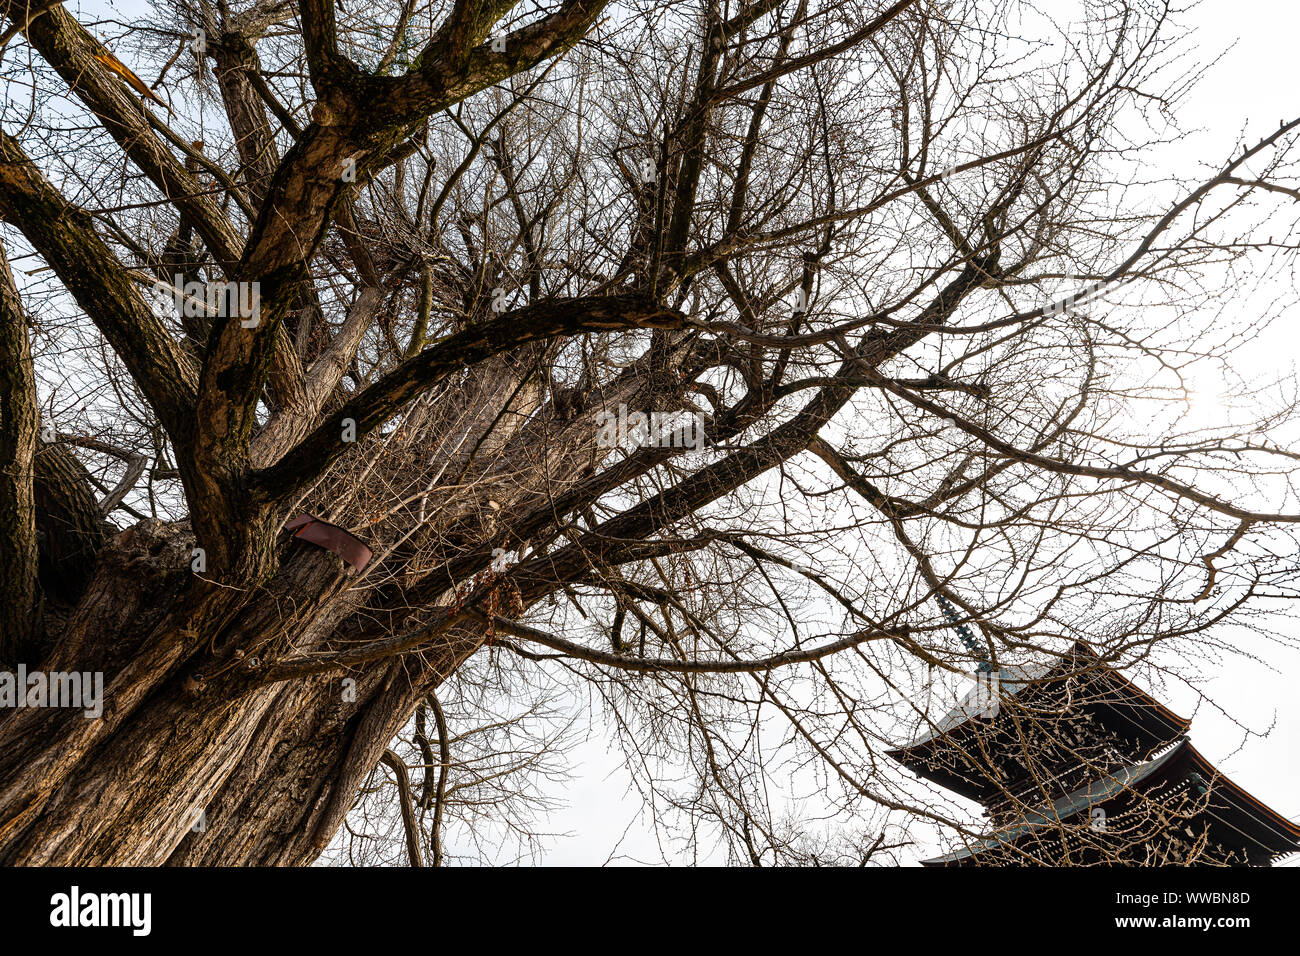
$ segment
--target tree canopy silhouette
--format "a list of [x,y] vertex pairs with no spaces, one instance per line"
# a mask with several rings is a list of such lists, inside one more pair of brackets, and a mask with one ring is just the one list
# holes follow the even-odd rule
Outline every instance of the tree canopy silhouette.
[[[1233,352],[1284,305],[1249,306],[1235,291],[1294,262],[1298,118],[1245,145],[1229,139],[1199,179],[1150,165],[1196,72],[1168,4],[1146,0],[1096,2],[1067,26],[1023,3],[885,0],[453,0],[155,0],[137,21],[84,23],[61,3],[3,0],[5,105],[0,138],[0,212],[9,265],[0,277],[0,666],[104,675],[103,716],[37,706],[0,711],[0,863],[305,864],[318,859],[355,807],[354,836],[373,822],[405,861],[442,863],[448,819],[527,830],[548,799],[573,707],[592,702],[656,817],[749,863],[891,860],[912,819],[970,829],[881,755],[934,718],[919,689],[991,662],[1065,653],[1082,639],[1108,661],[1127,665],[1163,646],[1205,649],[1218,625],[1286,586],[1276,545],[1299,519],[1284,401],[1235,426],[1208,427],[1187,416],[1188,375],[1202,366],[1233,376]],[[781,794],[803,785],[821,809],[793,815]]]

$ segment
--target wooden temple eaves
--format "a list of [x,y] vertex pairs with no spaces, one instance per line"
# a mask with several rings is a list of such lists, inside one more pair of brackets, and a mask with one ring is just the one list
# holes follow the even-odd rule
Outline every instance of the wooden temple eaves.
[[[1178,716],[1107,663],[1089,646],[1079,642],[1066,654],[1046,663],[1001,666],[992,678],[999,705],[990,711],[986,697],[990,686],[978,686],[910,742],[886,753],[920,776],[983,805],[993,827],[991,834],[954,852],[924,862],[926,866],[1089,863],[1204,862],[1268,865],[1300,849],[1300,828],[1223,775],[1187,740],[1191,720]],[[1113,829],[1099,834],[1097,824],[1109,820]]]

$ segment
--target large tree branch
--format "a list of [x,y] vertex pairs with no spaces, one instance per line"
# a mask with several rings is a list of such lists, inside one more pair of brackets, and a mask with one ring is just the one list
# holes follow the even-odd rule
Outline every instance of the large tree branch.
[[299,0],[300,23],[305,52],[312,83],[318,94],[323,96],[327,88],[338,83],[344,74],[357,72],[356,66],[339,52],[334,0]]
[[40,549],[40,576],[46,596],[70,605],[79,597],[89,580],[97,555],[107,538],[110,528],[104,521],[93,493],[89,473],[71,451],[57,442],[38,445],[34,462],[34,494]]
[[268,121],[260,92],[250,79],[261,71],[251,37],[239,32],[228,30],[210,44],[209,48],[216,64],[215,73],[232,133],[244,170],[244,177],[253,207],[260,207],[279,159],[273,132]]
[[760,658],[746,659],[735,657],[729,660],[690,660],[671,658],[641,658],[587,647],[560,637],[500,616],[489,617],[478,610],[469,610],[465,616],[486,624],[490,622],[497,632],[511,635],[559,652],[563,655],[606,667],[643,672],[694,674],[705,673],[763,673],[779,668],[816,661],[875,640],[893,640],[907,635],[906,629],[859,630],[838,640],[812,647],[786,651]]
[[[214,200],[152,131],[143,106],[128,93],[126,87],[102,65],[103,46],[61,5],[30,21],[24,32],[32,46],[55,69],[71,91],[91,110],[127,155],[179,211],[190,220],[216,260],[228,270],[239,257],[240,239]],[[18,24],[26,19],[31,0],[0,0],[0,12]]]
[[312,364],[306,376],[306,386],[300,401],[281,410],[252,442],[252,461],[255,467],[264,467],[274,462],[306,434],[326,401],[338,385],[353,359],[364,335],[378,311],[384,297],[384,291],[376,286],[361,289],[343,324],[326,349]]
[[874,368],[924,338],[928,327],[946,323],[969,292],[976,289],[997,263],[997,248],[985,258],[970,264],[932,299],[911,329],[872,330],[863,335],[858,347],[846,350],[846,356],[833,378],[791,419],[766,436],[697,471],[675,485],[608,520],[551,555],[540,556],[519,566],[516,572],[526,602],[587,571],[594,561],[612,565],[628,561],[638,542],[688,516],[804,450],[837,413],[847,405],[859,386],[854,383],[866,368]]
[[38,636],[40,599],[34,492],[34,463],[38,426],[36,383],[27,332],[27,322],[9,265],[6,250],[0,244],[0,253],[5,259],[0,265],[0,549],[4,556],[0,563],[0,662],[13,664],[29,656]]
[[496,43],[488,42],[466,49],[466,45],[484,37],[497,18],[514,4],[502,1],[485,3],[459,2],[446,27],[421,54],[413,71],[402,77],[374,77],[366,80],[384,109],[375,111],[371,123],[402,124],[413,122],[569,49],[588,33],[610,0],[565,0],[559,10],[502,37]]
[[120,262],[95,231],[90,214],[69,202],[45,179],[14,139],[0,130],[0,217],[17,226],[55,271],[67,289],[120,356],[179,450],[190,448],[197,374],[193,363],[167,331]]
[[357,440],[392,418],[408,401],[441,379],[464,368],[526,344],[586,332],[626,331],[636,329],[678,329],[686,319],[682,314],[636,296],[613,296],[544,301],[509,313],[441,339],[410,360],[405,361],[379,381],[357,394],[276,464],[257,472],[252,479],[259,495],[273,503],[285,502],[309,482],[320,475],[350,448],[342,439],[344,423],[351,420]]
[[[307,265],[349,183],[362,180],[380,168],[413,127],[431,114],[568,48],[585,34],[606,2],[570,0],[558,11],[509,35],[504,53],[481,45],[463,56],[438,57],[400,78],[364,76],[337,51],[332,0],[301,0],[303,28],[318,96],[312,122],[280,163],[235,273],[259,290],[260,322],[246,328],[237,316],[218,316],[210,338],[199,387],[198,419],[211,424],[194,450],[201,473],[224,485],[240,484],[249,466],[254,414],[283,320],[308,278]],[[198,519],[195,529],[210,536],[217,531]]]

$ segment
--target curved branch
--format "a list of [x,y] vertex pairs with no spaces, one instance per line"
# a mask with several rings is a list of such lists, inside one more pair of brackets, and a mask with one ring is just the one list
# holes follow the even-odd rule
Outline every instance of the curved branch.
[[189,449],[197,382],[197,367],[173,339],[134,284],[127,270],[96,232],[88,212],[66,200],[40,172],[14,139],[0,130],[0,216],[16,225],[56,272],[62,282],[126,364],[134,380],[148,399],[178,449]]
[[[489,616],[477,610],[467,610],[464,616],[486,624],[491,623],[496,630],[559,651],[564,655],[600,665],[642,672],[675,673],[761,673],[775,669],[819,660],[874,640],[895,640],[908,637],[909,631],[905,628],[861,630],[838,640],[811,648],[784,651],[767,657],[750,660],[710,661],[686,661],[670,658],[654,659],[631,657],[587,647],[500,616]],[[516,650],[507,642],[496,641],[499,645]]]
[[[72,15],[60,6],[30,20],[23,32],[34,49],[56,70],[71,91],[95,116],[133,162],[194,226],[216,259],[227,269],[238,259],[240,244],[237,234],[207,190],[202,188],[152,131],[144,108],[127,93],[123,85],[102,66],[107,51]],[[25,22],[30,0],[0,0],[0,13],[17,23]]]
[[411,867],[423,867],[419,836],[414,815],[408,769],[403,761],[390,749],[385,749],[381,761],[394,771],[398,789],[401,814],[405,834],[408,857]]
[[254,487],[271,503],[285,502],[322,473],[351,447],[340,439],[345,420],[355,424],[355,438],[360,439],[390,419],[407,402],[444,377],[489,358],[529,343],[586,332],[626,331],[636,329],[678,329],[686,317],[638,296],[608,296],[546,301],[505,314],[496,319],[445,337],[395,368],[382,379],[357,394],[278,462],[253,474]]

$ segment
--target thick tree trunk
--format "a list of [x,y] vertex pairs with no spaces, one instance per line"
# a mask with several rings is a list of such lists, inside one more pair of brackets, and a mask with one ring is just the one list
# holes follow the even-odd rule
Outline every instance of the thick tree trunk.
[[[188,524],[145,520],[96,548],[84,548],[85,534],[46,537],[41,557],[64,567],[62,594],[74,602],[45,617],[50,640],[41,661],[26,660],[29,669],[104,673],[103,717],[88,720],[80,710],[36,709],[0,710],[0,865],[308,865],[335,835],[366,777],[420,701],[480,646],[478,627],[458,623],[410,651],[341,670],[266,683],[266,662],[308,654],[328,641],[334,651],[360,620],[387,622],[386,632],[408,629],[412,618],[455,599],[448,585],[464,575],[398,574],[389,585],[359,585],[333,553],[281,535],[274,576],[253,590],[212,583],[192,569],[195,541]],[[421,526],[422,541],[436,540],[444,561],[481,550],[500,535],[497,515],[543,513],[566,488],[591,474],[593,433],[580,407],[543,442],[535,442],[525,427],[542,394],[532,379],[542,345],[486,361],[435,407],[410,409],[405,428],[440,437],[421,451],[420,474],[474,484],[474,494],[458,496],[434,489],[437,522]],[[77,518],[102,537],[102,524],[68,450],[52,445],[37,456],[37,523]],[[657,380],[632,378],[588,399],[649,406]],[[679,342],[663,351],[676,362],[691,351]]]
[[[307,650],[347,630],[344,622],[376,593],[355,583],[338,557],[307,543],[280,539],[278,569],[269,583],[255,591],[213,585],[192,569],[194,537],[187,524],[145,520],[102,545],[102,525],[74,456],[60,446],[47,446],[37,455],[37,523],[70,533],[46,536],[41,559],[60,564],[62,592],[76,603],[45,619],[52,638],[41,661],[24,660],[31,670],[104,673],[104,708],[100,719],[87,719],[80,710],[34,709],[0,710],[0,865],[308,865],[318,856],[342,823],[368,773],[421,699],[479,647],[478,631],[457,625],[413,652],[341,671],[260,685],[266,660]],[[441,410],[436,426],[444,438],[429,468],[457,473],[476,446],[481,456],[498,449],[500,440],[479,441],[503,409],[535,404],[536,396],[522,386],[528,366],[504,357],[484,365],[477,384],[463,382],[460,399]],[[446,508],[446,520],[478,539],[486,530],[477,517]],[[527,483],[509,488],[486,483],[504,503],[528,495]],[[437,588],[425,590],[423,605],[437,605],[451,597]]]
[[[149,520],[118,536],[100,555],[99,565],[53,654],[38,666],[44,670],[104,671],[104,715],[88,720],[80,710],[27,709],[0,711],[0,862],[7,865],[308,864],[319,854],[341,823],[361,783],[421,697],[475,649],[472,633],[453,631],[436,653],[377,662],[351,674],[355,688],[336,674],[250,687],[257,671],[194,679],[213,658],[209,646],[255,648],[293,633],[296,643],[327,631],[350,606],[337,596],[345,579],[341,562],[330,553],[299,544],[290,545],[281,572],[267,592],[232,612],[233,599],[200,581],[190,570],[191,538],[184,527]],[[219,638],[198,640],[193,635],[220,633]]]

